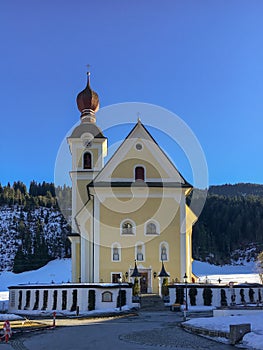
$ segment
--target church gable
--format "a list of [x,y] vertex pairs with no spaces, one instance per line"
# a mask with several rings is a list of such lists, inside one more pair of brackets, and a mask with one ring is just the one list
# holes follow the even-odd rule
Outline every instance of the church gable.
[[182,186],[191,187],[185,180],[170,160],[158,145],[143,125],[139,121],[105,166],[97,176],[94,181],[96,186],[101,184],[110,183],[130,183],[136,181],[144,181],[148,183],[173,183]]

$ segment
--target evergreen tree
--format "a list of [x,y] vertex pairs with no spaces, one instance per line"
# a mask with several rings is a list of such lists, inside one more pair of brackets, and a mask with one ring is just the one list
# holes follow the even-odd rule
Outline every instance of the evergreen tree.
[[17,251],[15,255],[13,268],[13,272],[15,273],[19,273],[25,271],[24,268],[26,267],[24,266],[25,260],[25,256],[22,250],[22,247],[20,246]]

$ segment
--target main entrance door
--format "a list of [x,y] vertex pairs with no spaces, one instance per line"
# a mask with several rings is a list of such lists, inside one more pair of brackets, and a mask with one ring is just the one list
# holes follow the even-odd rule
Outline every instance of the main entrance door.
[[142,294],[143,294],[147,293],[148,281],[148,273],[146,272],[141,272],[140,285],[140,289]]

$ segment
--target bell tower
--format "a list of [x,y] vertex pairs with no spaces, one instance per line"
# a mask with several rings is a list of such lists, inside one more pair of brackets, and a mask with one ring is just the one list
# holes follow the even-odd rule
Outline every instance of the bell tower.
[[79,282],[84,280],[83,275],[87,276],[88,272],[84,272],[84,266],[80,267],[85,263],[80,261],[81,252],[80,251],[87,243],[82,242],[83,239],[89,242],[88,233],[82,232],[77,223],[76,216],[82,209],[87,201],[87,192],[86,188],[88,183],[92,181],[104,166],[104,159],[107,154],[107,139],[103,134],[101,130],[96,123],[96,113],[99,108],[99,98],[97,93],[90,88],[90,72],[87,72],[87,84],[84,90],[79,93],[76,100],[78,108],[81,113],[80,118],[80,124],[73,130],[71,135],[67,139],[69,145],[72,158],[72,165],[70,173],[72,184],[72,233],[69,237],[72,244],[72,282]]

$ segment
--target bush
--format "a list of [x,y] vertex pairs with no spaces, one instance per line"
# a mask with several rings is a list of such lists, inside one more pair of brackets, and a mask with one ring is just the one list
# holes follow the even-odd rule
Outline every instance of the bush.
[[182,305],[184,301],[184,287],[182,286],[176,286],[176,298],[175,303]]
[[77,289],[74,289],[72,293],[72,304],[70,312],[71,311],[76,311],[77,307]]
[[96,297],[95,290],[89,290],[88,295],[88,310],[90,311],[95,310],[95,305]]
[[67,292],[68,291],[64,290],[62,292],[62,310],[66,310],[67,308]]
[[165,277],[164,279],[163,277],[163,281],[161,291],[163,297],[169,296],[168,280],[169,279]]
[[[124,290],[120,290],[117,298],[117,308],[121,308],[119,307],[122,306],[126,305],[126,291]],[[121,299],[121,304],[120,302]]]
[[58,292],[56,289],[53,293],[53,305],[52,309],[55,310],[57,309],[57,298]]
[[212,294],[213,296],[212,289],[209,287],[204,287],[203,293],[204,305],[207,306],[211,306],[212,302]]
[[221,306],[227,306],[227,302],[226,293],[224,289],[221,289],[221,293],[220,291],[221,295]]
[[30,300],[31,292],[32,291],[28,290],[26,292],[26,304],[24,308],[26,311],[30,306]]
[[244,290],[243,287],[240,291],[241,300],[242,301],[240,302],[245,304],[246,303],[244,295]]
[[136,276],[134,280],[133,288],[132,293],[133,291],[133,296],[138,296],[140,292],[140,288],[138,279]]
[[20,289],[19,293],[19,297],[18,310],[21,310],[22,306],[22,292]]
[[261,291],[262,290],[258,289],[258,301],[260,304],[262,300]]
[[33,310],[37,310],[39,307],[39,290],[36,290],[35,293],[35,301],[34,305]]
[[255,293],[253,289],[251,288],[249,288],[249,298],[251,303],[254,303],[254,295]]
[[196,287],[191,287],[189,291],[190,303],[193,307],[194,306],[196,305],[196,301],[197,289]]

